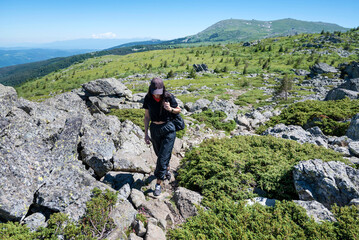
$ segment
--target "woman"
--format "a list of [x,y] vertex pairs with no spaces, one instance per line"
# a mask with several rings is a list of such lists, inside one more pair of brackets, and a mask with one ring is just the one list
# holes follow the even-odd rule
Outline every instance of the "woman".
[[[166,91],[162,78],[153,78],[151,81],[148,92],[144,100],[143,107],[145,111],[144,123],[145,127],[145,140],[146,144],[150,144],[152,142],[157,158],[156,168],[154,174],[157,179],[154,195],[158,197],[161,193],[161,182],[166,179],[170,180],[169,164],[176,136],[175,125],[171,122],[172,114],[179,114],[181,110],[173,95]],[[150,129],[150,138],[148,134],[148,128],[151,120]]]

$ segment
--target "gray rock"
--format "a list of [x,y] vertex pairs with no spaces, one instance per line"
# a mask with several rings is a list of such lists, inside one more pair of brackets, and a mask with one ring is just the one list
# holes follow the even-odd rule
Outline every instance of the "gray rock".
[[221,100],[216,98],[210,103],[211,104],[207,107],[213,111],[222,111],[226,113],[227,115],[227,119],[225,120],[233,120],[236,118],[239,107],[232,102],[233,101]]
[[352,205],[359,206],[359,198],[355,198],[357,199],[352,199],[349,204],[350,205]]
[[119,134],[119,140],[120,142],[119,147],[113,158],[114,166],[114,171],[136,172],[143,173],[151,173],[151,165],[153,169],[154,168],[156,160],[155,154],[152,151],[149,146],[145,144],[144,140],[144,134],[142,130],[136,125],[129,121],[125,121],[122,125],[122,128]]
[[77,147],[81,125],[81,118],[75,118],[69,119],[62,125],[63,129],[52,138],[46,139],[46,126],[38,125],[38,121],[24,111],[19,109],[15,108],[13,112],[14,118],[8,118],[13,123],[0,133],[0,157],[1,169],[0,180],[1,184],[0,193],[0,214],[2,218],[9,220],[19,220],[25,216],[30,206],[34,201],[34,194],[49,180],[54,169],[61,165],[68,164],[72,164],[78,167],[82,165],[77,159]]
[[27,217],[23,220],[23,223],[27,225],[27,226],[30,230],[31,231],[36,231],[39,227],[43,227],[45,228],[47,227],[46,218],[42,213],[34,213]]
[[90,127],[92,126],[86,126],[83,131],[83,135],[81,138],[81,145],[82,149],[81,151],[81,155],[83,162],[92,168],[95,172],[97,176],[101,177],[105,175],[105,174],[113,169],[113,164],[112,162],[113,156],[116,150],[113,142],[111,138],[107,135],[105,131],[101,129]]
[[141,222],[143,221],[135,221],[134,227],[135,233],[136,231],[137,236],[142,237],[144,237],[146,233],[147,230],[146,229],[144,225],[145,224]]
[[275,205],[276,200],[274,199],[270,199],[262,197],[256,197],[252,199],[248,199],[247,202],[248,205],[253,205],[254,203],[258,203],[264,206],[274,207]]
[[146,235],[144,239],[147,240],[166,240],[166,238],[165,234],[161,228],[155,225],[150,222],[149,222],[147,226],[147,231]]
[[118,196],[119,198],[125,200],[129,198],[127,197],[129,197],[131,193],[131,189],[129,184],[128,183],[126,184],[122,187],[120,188],[118,192]]
[[333,214],[322,204],[316,201],[305,201],[296,200],[292,201],[294,202],[305,209],[307,211],[307,215],[311,217],[316,221],[314,222],[329,221],[336,221]]
[[119,81],[114,78],[109,78],[105,79],[99,79],[83,84],[82,86],[86,95],[91,96],[112,96],[125,97],[128,99],[132,99],[132,92],[123,84]]
[[324,135],[320,137],[320,133],[316,128],[312,129],[313,135],[309,131],[305,131],[302,127],[298,126],[292,125],[287,126],[283,124],[278,124],[272,128],[268,128],[264,133],[263,131],[263,135],[270,135],[286,139],[294,140],[300,143],[310,143],[315,144],[319,146],[322,146],[327,147],[327,140]]
[[323,204],[326,208],[330,209],[333,204],[335,203],[340,206],[346,205],[353,199],[359,197],[359,171],[348,166],[341,162],[324,162],[318,159],[314,159],[316,160],[302,161],[294,167],[293,173],[295,186],[300,199],[306,201],[315,200]]
[[145,196],[142,191],[136,189],[132,189],[130,196],[131,200],[131,201],[136,208],[137,209],[146,201]]
[[182,217],[186,218],[197,215],[197,210],[196,205],[199,206],[201,202],[203,197],[198,193],[187,189],[182,187],[179,187],[175,192],[173,198],[175,202],[177,207],[179,210]]
[[5,101],[12,100],[17,100],[17,94],[16,90],[12,87],[5,86],[1,84],[0,85],[0,99],[3,100],[7,100]]
[[340,88],[336,88],[331,90],[330,90],[326,96],[324,100],[326,101],[331,100],[339,100],[343,99],[347,97],[351,99],[358,99],[359,95],[359,92],[349,90]]
[[132,101],[134,102],[143,103],[144,101],[144,99],[147,93],[135,93],[137,94],[133,94],[133,96]]
[[336,73],[339,71],[336,68],[329,65],[325,63],[320,63],[316,64],[310,68],[311,72],[311,73],[315,74],[332,73]]
[[113,220],[116,226],[115,230],[105,239],[127,239],[125,234],[125,230],[128,229],[135,220],[137,213],[137,211],[135,210],[130,202],[126,200],[119,199],[116,204],[115,207],[110,214],[110,216]]
[[351,154],[357,157],[359,157],[359,141],[352,141],[354,142],[350,142],[348,148],[349,146],[349,150]]
[[359,113],[355,115],[354,114],[353,118],[352,118],[346,134],[348,137],[354,140],[359,140]]
[[194,103],[190,102],[187,102],[184,106],[185,109],[189,112],[191,112],[193,108]]
[[134,233],[130,233],[129,238],[128,236],[128,240],[143,240],[143,238],[138,236]]
[[209,100],[205,99],[198,99],[193,105],[191,109],[190,109],[187,111],[194,112],[199,110],[203,111],[207,110],[208,106],[211,102]]
[[346,63],[339,65],[339,67],[342,71],[343,76],[345,73],[348,77],[349,78],[359,78],[359,63],[354,61],[349,64]]
[[359,90],[359,78],[354,78],[356,79],[351,79],[347,80],[342,84],[337,87],[339,88],[345,89],[358,92]]
[[310,72],[302,69],[293,69],[291,70],[295,72],[294,73],[298,76],[305,76],[310,74]]
[[140,207],[144,209],[151,217],[153,217],[158,220],[161,225],[162,225],[163,229],[166,229],[168,225],[171,226],[174,222],[172,214],[170,210],[166,204],[162,201],[159,199],[151,199],[151,200],[143,202]]

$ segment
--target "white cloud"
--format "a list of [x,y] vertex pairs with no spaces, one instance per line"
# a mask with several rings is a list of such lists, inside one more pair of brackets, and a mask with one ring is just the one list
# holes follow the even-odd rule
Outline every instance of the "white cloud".
[[96,34],[92,34],[92,38],[97,39],[112,39],[116,38],[117,35],[116,34],[111,32],[107,32],[107,33]]

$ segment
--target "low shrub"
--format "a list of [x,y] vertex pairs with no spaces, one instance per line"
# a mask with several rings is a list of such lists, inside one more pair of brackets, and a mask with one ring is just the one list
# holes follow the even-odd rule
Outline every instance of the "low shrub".
[[359,100],[351,100],[347,98],[346,99],[334,101],[308,101],[296,103],[284,109],[280,115],[271,118],[268,122],[257,129],[257,133],[261,134],[268,128],[276,125],[280,123],[283,123],[287,125],[298,125],[304,127],[305,129],[310,127],[317,126],[322,130],[324,134],[328,135],[343,136],[346,132],[350,122],[344,122],[352,117],[359,112]]
[[258,188],[264,190],[269,198],[284,199],[298,199],[294,186],[292,174],[293,166],[300,161],[319,158],[325,161],[340,161],[347,162],[340,154],[332,150],[321,147],[311,144],[301,144],[294,141],[277,138],[270,136],[237,136],[229,139],[208,140],[202,143],[199,147],[187,152],[181,163],[182,165],[178,173],[178,180],[180,185],[201,193],[209,200],[227,198],[235,200],[246,199],[253,196],[253,188]]
[[250,206],[246,206],[244,202],[236,203],[233,201],[216,201],[211,203],[211,208],[207,211],[200,209],[198,215],[189,219],[179,228],[169,231],[167,235],[169,239],[226,239],[230,240],[235,239],[250,239],[267,240],[278,239],[310,239],[358,239],[359,227],[358,207],[353,206],[341,208],[335,208],[334,214],[339,222],[327,222],[317,223],[312,219],[308,217],[305,210],[293,202],[289,202],[285,201],[281,202],[277,201],[275,207],[268,207],[257,204]]
[[236,124],[233,120],[225,121],[227,117],[226,113],[219,111],[218,111],[207,110],[200,113],[192,114],[191,117],[199,121],[204,123],[210,127],[212,127],[219,130],[223,130],[227,132],[229,132],[235,129],[236,125]]

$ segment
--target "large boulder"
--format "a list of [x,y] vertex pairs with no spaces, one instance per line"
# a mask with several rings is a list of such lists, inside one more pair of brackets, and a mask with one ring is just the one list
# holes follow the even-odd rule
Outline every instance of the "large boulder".
[[84,91],[87,96],[108,96],[125,97],[128,99],[132,99],[132,92],[123,84],[118,80],[114,78],[108,78],[106,79],[98,79],[94,81],[89,82],[82,85]]
[[342,72],[342,75],[347,75],[349,79],[350,78],[359,78],[359,63],[354,61],[350,63],[351,64],[346,63],[339,65],[340,68]]
[[309,201],[315,200],[319,202],[329,209],[335,204],[342,206],[349,204],[352,199],[359,198],[359,171],[341,162],[324,162],[319,159],[313,159],[315,160],[303,161],[295,166],[293,172],[295,187],[298,193],[300,200]]
[[358,99],[359,97],[359,92],[355,91],[353,91],[341,88],[337,88],[330,90],[327,94],[324,100],[326,101],[331,100],[339,100],[343,99],[347,97],[351,99]]
[[358,113],[352,118],[346,134],[348,137],[354,140],[359,140],[359,113]]
[[312,74],[317,75],[315,74],[332,73],[336,73],[339,71],[336,68],[329,65],[325,63],[318,63],[314,65],[310,68]]
[[197,206],[199,206],[201,202],[203,197],[198,193],[187,189],[182,187],[179,187],[175,192],[173,198],[175,202],[177,207],[179,210],[182,217],[186,218],[197,215]]

